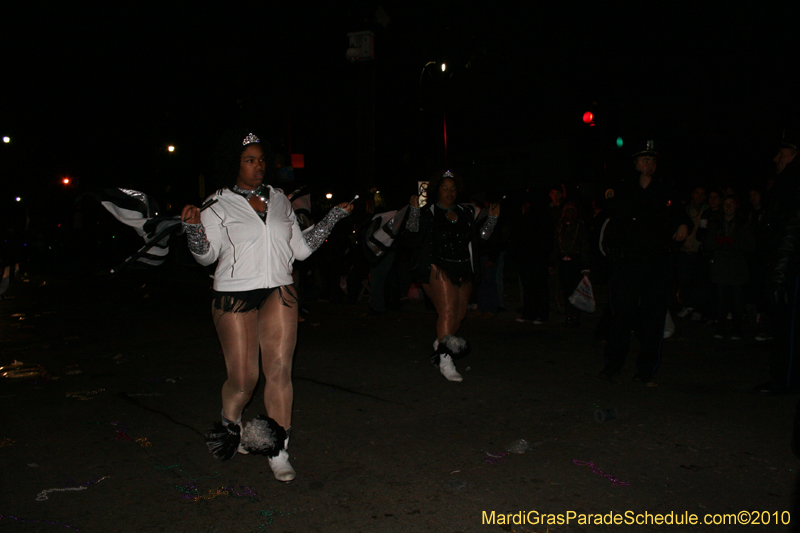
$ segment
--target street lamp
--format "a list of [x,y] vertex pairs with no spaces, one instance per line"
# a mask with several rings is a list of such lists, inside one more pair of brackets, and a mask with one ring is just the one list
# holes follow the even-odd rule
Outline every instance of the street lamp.
[[3,136],[2,140],[4,141],[2,142],[7,144],[10,143],[10,139],[11,140],[9,136]]
[[[437,64],[437,61],[430,61],[425,64],[421,71],[418,90],[419,96],[419,105],[420,111],[424,111],[424,108],[422,104],[422,85],[424,77],[426,71],[429,66]],[[446,69],[446,64],[442,62],[441,67],[443,73]]]
[[[442,133],[444,148],[444,152],[445,166],[447,166],[447,135],[446,112],[444,102],[442,105]],[[427,67],[438,63],[435,61],[430,61],[424,66],[420,75],[419,88],[419,106],[420,111],[425,111],[422,102],[422,84]],[[444,89],[443,85],[439,85],[440,96],[443,102],[444,101]],[[442,62],[440,66],[442,73],[445,73],[447,68],[446,63]],[[439,84],[443,84],[442,80]],[[443,80],[446,77],[442,76]]]
[[170,145],[167,147],[167,151],[171,153],[175,151],[175,147],[174,145]]

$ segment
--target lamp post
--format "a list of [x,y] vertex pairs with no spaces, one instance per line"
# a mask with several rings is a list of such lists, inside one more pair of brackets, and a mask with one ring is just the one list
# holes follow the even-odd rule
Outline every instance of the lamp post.
[[444,152],[444,159],[445,167],[447,167],[447,134],[446,111],[444,93],[443,80],[446,79],[445,73],[447,69],[446,62],[439,63],[436,61],[429,61],[422,69],[420,76],[419,87],[419,106],[420,112],[424,112],[425,108],[422,97],[422,87],[425,74],[429,67],[433,65],[440,65],[442,75],[440,84],[438,84],[442,110],[442,136]]
[[424,65],[421,71],[418,90],[419,100],[419,108],[420,112],[424,112],[424,108],[422,100],[422,86],[425,72],[428,67],[437,63],[434,61],[430,61]]

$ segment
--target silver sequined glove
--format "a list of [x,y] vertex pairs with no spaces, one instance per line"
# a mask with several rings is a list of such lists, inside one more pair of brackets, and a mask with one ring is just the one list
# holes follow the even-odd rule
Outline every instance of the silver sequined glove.
[[491,236],[498,221],[498,217],[496,216],[489,215],[486,220],[481,229],[480,234],[482,240],[488,240]]
[[336,224],[341,220],[349,215],[349,212],[337,206],[331,209],[323,219],[312,227],[303,232],[303,236],[307,245],[312,251],[316,251],[324,242],[327,238]]
[[203,224],[189,224],[184,222],[183,226],[185,230],[187,238],[188,248],[193,254],[201,256],[206,254],[210,248],[210,244],[207,238]]

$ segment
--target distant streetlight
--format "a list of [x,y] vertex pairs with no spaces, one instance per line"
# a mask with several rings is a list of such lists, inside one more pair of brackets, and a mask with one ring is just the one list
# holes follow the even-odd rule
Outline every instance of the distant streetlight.
[[332,193],[328,193],[324,196],[326,196],[326,199],[332,199],[333,196]]
[[11,140],[9,136],[3,136],[2,140],[3,140],[4,143],[10,143],[10,139]]
[[21,201],[21,197],[17,196],[15,199],[16,202],[20,202]]
[[64,186],[69,186],[71,182],[71,179],[68,177],[64,177],[61,181]]
[[446,71],[446,65],[447,64],[443,63],[441,65],[441,71],[444,72]]
[[173,145],[169,145],[167,148],[168,152],[172,153],[173,152],[175,151],[175,146]]

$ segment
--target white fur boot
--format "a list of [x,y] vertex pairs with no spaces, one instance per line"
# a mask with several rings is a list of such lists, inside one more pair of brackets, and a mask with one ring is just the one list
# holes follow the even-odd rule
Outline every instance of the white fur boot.
[[451,356],[446,354],[440,354],[440,360],[439,365],[440,371],[445,378],[450,381],[461,382],[464,378],[457,372]]
[[281,450],[277,456],[267,459],[276,479],[283,482],[291,481],[295,478],[296,473],[289,461],[289,456],[287,451],[289,439],[288,436],[284,442],[284,449]]

